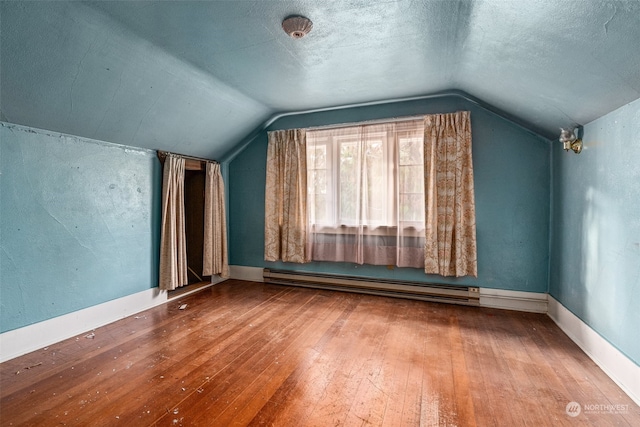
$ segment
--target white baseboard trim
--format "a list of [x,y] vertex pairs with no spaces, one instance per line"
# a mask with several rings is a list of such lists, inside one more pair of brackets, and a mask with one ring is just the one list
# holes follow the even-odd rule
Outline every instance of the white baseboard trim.
[[161,304],[167,302],[167,291],[160,291],[157,287],[140,292],[60,316],[54,318],[0,334],[0,363],[97,328]]
[[[542,313],[546,313],[620,388],[640,406],[640,367],[627,357],[551,296],[544,293],[538,293],[480,288],[480,306],[485,307]],[[167,302],[167,292],[153,288],[144,291],[34,324],[0,334],[0,363],[97,328]],[[263,268],[246,266],[230,265],[230,278],[263,283]],[[214,278],[212,284],[225,280]]]
[[480,306],[484,307],[504,309],[529,312],[542,313],[547,313],[548,307],[547,293],[539,293],[507,290],[484,288],[480,288]]
[[548,315],[569,337],[573,341],[637,404],[640,405],[640,367],[631,360],[559,302],[549,295],[548,299],[549,303]]
[[175,299],[183,298],[185,297],[209,288],[213,286],[226,280],[228,280],[217,275],[212,277],[210,283],[194,289],[183,292],[176,296],[172,296],[171,294],[168,294],[168,301]]
[[234,265],[230,265],[230,278],[239,280],[243,280],[257,282],[264,282],[263,275],[263,267],[257,267]]

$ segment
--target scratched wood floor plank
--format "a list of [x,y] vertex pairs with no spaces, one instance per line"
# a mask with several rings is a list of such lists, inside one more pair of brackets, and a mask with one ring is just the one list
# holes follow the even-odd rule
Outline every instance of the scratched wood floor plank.
[[318,298],[312,301],[313,309],[307,312],[302,324],[295,328],[300,332],[292,339],[283,341],[281,346],[275,348],[265,369],[261,370],[241,393],[237,395],[233,403],[237,410],[231,410],[231,405],[221,414],[212,420],[217,425],[248,425],[257,415],[264,406],[293,374],[300,365],[305,365],[306,359],[312,346],[317,343],[330,325],[335,322],[340,313],[340,307],[336,299]]
[[[430,426],[516,425],[547,426],[640,426],[640,410],[546,315],[447,305],[374,296],[230,280],[171,302],[0,364],[0,426],[65,425],[102,426],[208,426],[212,425],[265,426],[349,426],[353,425]],[[573,419],[565,411],[570,400],[591,405],[616,405],[625,409],[620,413],[590,410]]]
[[325,329],[321,338],[312,346],[303,362],[299,364],[297,368],[282,384],[260,411],[250,425],[284,426],[295,425],[303,425],[307,418],[314,408],[311,402],[319,401],[331,379],[331,358],[340,355],[341,343],[335,339],[347,325],[347,321],[359,303],[359,298],[358,294],[341,293],[333,295],[340,303],[340,315]]
[[372,300],[368,298],[361,298],[359,303],[348,319],[346,326],[335,339],[339,344],[337,357],[329,353],[325,367],[330,378],[320,398],[314,403],[311,412],[303,422],[307,425],[315,426],[328,425],[344,425],[344,421],[355,399],[357,390],[364,374],[363,365],[375,350],[378,344],[378,339],[384,332],[387,326],[382,322],[378,321],[381,315],[385,316],[382,309]]
[[[382,389],[386,387],[381,381],[381,377],[386,368],[385,363],[388,359],[386,355],[389,340],[402,336],[400,339],[405,339],[403,332],[396,327],[398,324],[395,320],[403,311],[406,301],[388,307],[377,307],[373,309],[367,309],[367,321],[380,323],[383,327],[374,331],[371,335],[373,339],[368,351],[360,359],[355,376],[360,380],[354,383],[353,396],[350,406],[346,413],[346,417],[340,425],[380,425],[384,417],[387,397]],[[379,386],[374,386],[377,381]]]
[[[328,307],[316,294],[279,309],[279,320],[270,319],[265,322],[266,329],[262,332],[267,340],[255,351],[246,354],[247,357],[234,363],[242,363],[239,368],[245,368],[235,375],[235,382],[227,386],[212,388],[200,396],[197,402],[188,409],[189,415],[193,421],[190,425],[231,425],[235,417],[239,419],[246,416],[246,412],[252,410],[244,408],[255,395],[258,388],[266,382],[273,380],[272,375],[277,371],[281,364],[280,359],[284,357],[293,357],[289,347],[298,341],[307,338],[308,328],[314,323],[309,314],[312,310],[321,318]],[[221,417],[224,421],[218,421]]]

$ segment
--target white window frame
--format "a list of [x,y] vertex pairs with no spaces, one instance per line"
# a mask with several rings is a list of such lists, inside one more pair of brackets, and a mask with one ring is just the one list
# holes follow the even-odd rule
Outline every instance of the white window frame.
[[[342,144],[352,141],[356,143],[360,137],[356,125],[352,136],[346,135],[341,136],[329,135],[325,137],[317,137],[321,142],[316,141],[315,146],[325,145],[326,149],[326,170],[330,171],[326,176],[327,194],[331,199],[326,214],[328,221],[323,223],[317,222],[311,224],[311,232],[323,234],[355,234],[356,226],[340,217],[340,151]],[[387,193],[397,199],[392,203],[386,203],[387,209],[385,223],[373,223],[364,227],[366,234],[381,235],[395,235],[398,227],[399,201],[396,196],[400,194],[398,187],[399,186],[400,160],[399,145],[402,131],[380,131],[386,135],[380,135],[383,141],[383,163],[386,167],[386,175],[393,179],[387,179]],[[424,219],[417,221],[403,221],[404,235],[424,235]],[[314,171],[313,165],[309,164],[309,169]],[[308,191],[312,191],[311,182]],[[413,137],[407,135],[405,139]],[[325,142],[320,140],[326,138]]]

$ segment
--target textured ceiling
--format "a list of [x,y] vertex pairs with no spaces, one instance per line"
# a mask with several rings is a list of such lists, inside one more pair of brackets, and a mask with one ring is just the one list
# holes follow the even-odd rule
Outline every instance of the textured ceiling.
[[[584,124],[640,97],[640,0],[614,2],[590,0],[490,0],[480,1],[411,0],[260,1],[161,2],[1,2],[0,110],[3,120],[117,143],[220,159],[255,128],[277,113],[322,108],[432,94],[447,90],[460,90],[518,119],[545,136],[557,135],[559,126]],[[314,22],[313,31],[302,40],[291,39],[281,30],[281,20],[292,13],[306,15]]]

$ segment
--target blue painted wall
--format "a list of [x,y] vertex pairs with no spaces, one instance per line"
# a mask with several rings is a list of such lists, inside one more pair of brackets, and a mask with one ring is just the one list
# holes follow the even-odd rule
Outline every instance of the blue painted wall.
[[326,263],[295,264],[269,263],[264,261],[264,191],[266,166],[267,134],[263,132],[229,163],[229,207],[230,263],[236,265],[289,269],[429,282],[468,284],[491,288],[538,292],[548,291],[550,196],[550,141],[533,134],[493,113],[459,97],[446,97],[436,99],[420,100],[288,116],[280,118],[268,130],[314,126],[429,113],[470,110],[472,123],[479,268],[478,279],[468,277],[456,279],[425,275],[421,269],[397,268],[390,270],[383,266],[360,266],[352,264]]
[[148,289],[157,286],[161,176],[161,168],[154,152],[121,146],[4,123],[0,123],[0,249],[0,331],[4,332]]
[[578,155],[563,152],[559,144],[553,144],[553,213],[552,220],[550,294],[639,365],[640,362],[640,219],[640,99],[584,126],[584,151]]

